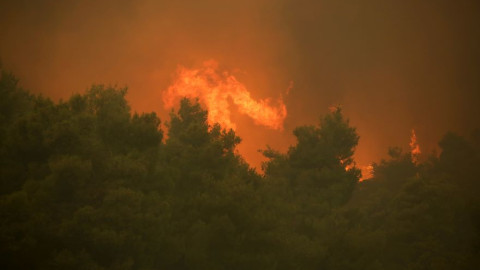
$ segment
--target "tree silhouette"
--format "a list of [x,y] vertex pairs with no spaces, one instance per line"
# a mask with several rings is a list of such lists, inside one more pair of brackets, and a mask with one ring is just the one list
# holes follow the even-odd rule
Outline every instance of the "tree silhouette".
[[10,74],[1,73],[0,85],[0,269],[473,269],[480,264],[480,207],[477,165],[480,161],[480,134],[477,130],[470,139],[449,132],[440,142],[440,156],[432,155],[417,163],[399,148],[391,148],[387,159],[375,164],[372,180],[358,182],[361,173],[355,166],[353,156],[359,137],[339,108],[324,116],[318,126],[300,126],[293,131],[297,141],[285,154],[270,148],[262,152],[269,159],[263,164],[264,174],[258,174],[234,150],[241,140],[233,130],[222,129],[218,124],[209,125],[206,112],[196,100],[182,99],[177,111],[171,111],[166,140],[156,113],[132,113],[125,97],[126,89],[96,85],[83,94],[76,94],[66,101],[54,102],[47,98],[30,94],[18,87],[18,80]]

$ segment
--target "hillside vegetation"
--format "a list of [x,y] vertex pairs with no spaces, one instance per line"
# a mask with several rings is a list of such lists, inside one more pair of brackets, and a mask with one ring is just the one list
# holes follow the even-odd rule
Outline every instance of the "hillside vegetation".
[[317,126],[300,126],[293,131],[297,141],[285,154],[266,147],[263,174],[256,173],[234,150],[241,140],[233,131],[207,125],[207,112],[194,100],[183,99],[167,121],[168,133],[160,129],[160,120],[155,113],[133,114],[125,98],[126,90],[98,85],[85,92],[56,103],[45,97],[33,95],[19,88],[15,77],[3,72],[0,84],[0,269],[371,269],[474,269],[480,265],[480,182],[478,169],[480,162],[480,132],[474,132],[471,138],[464,138],[452,133],[446,134],[439,144],[441,151],[438,156],[430,156],[420,163],[412,162],[410,153],[397,148],[389,149],[390,158],[374,165],[373,179],[359,182],[360,170],[354,167],[353,156],[359,136],[339,109],[322,117]]

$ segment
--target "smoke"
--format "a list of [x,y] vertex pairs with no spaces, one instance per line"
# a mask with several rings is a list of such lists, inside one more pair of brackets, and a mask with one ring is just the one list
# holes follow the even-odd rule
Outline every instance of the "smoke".
[[243,139],[240,150],[247,160],[258,166],[262,156],[256,151],[267,144],[284,151],[294,140],[290,132],[298,125],[318,123],[319,116],[328,112],[328,107],[339,103],[361,136],[356,154],[357,164],[364,165],[383,157],[389,146],[409,147],[405,140],[411,128],[415,126],[423,152],[432,151],[445,131],[465,132],[479,125],[480,105],[480,10],[478,1],[388,1],[374,0],[365,2],[352,0],[338,1],[267,0],[237,1],[206,0],[164,1],[145,0],[133,1],[19,0],[0,2],[0,54],[4,68],[16,74],[25,88],[56,99],[67,98],[73,93],[83,91],[93,83],[129,85],[128,99],[136,111],[157,111],[164,121],[169,116],[163,105],[163,91],[175,83],[177,66],[200,67],[205,59],[216,59],[222,66],[220,70],[236,71],[234,76],[256,100],[280,96],[292,80],[294,84],[284,103],[288,113],[283,122],[283,132],[263,126],[247,115],[231,109],[230,121],[236,125],[236,131]]

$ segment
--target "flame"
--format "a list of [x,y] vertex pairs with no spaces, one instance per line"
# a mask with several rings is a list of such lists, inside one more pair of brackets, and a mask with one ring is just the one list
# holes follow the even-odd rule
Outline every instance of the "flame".
[[422,153],[421,152],[419,145],[417,141],[416,134],[414,129],[412,129],[411,133],[409,146],[410,146],[411,159],[414,164],[417,164],[418,160],[418,156]]
[[336,112],[337,110],[342,109],[342,107],[339,103],[338,105],[332,105],[328,107],[329,111],[332,113]]
[[220,72],[218,69],[218,63],[212,59],[203,63],[203,67],[198,69],[188,69],[179,65],[174,83],[163,93],[163,100],[165,108],[170,108],[174,106],[176,100],[181,97],[194,98],[198,97],[206,106],[208,110],[208,118],[209,124],[218,123],[224,127],[235,129],[236,125],[231,121],[228,97],[238,106],[238,112],[247,115],[253,119],[256,124],[279,130],[283,129],[283,122],[287,114],[286,107],[281,97],[278,101],[278,106],[271,106],[269,99],[254,100],[247,88],[232,75],[226,71]]
[[360,167],[362,175],[362,176],[359,180],[360,182],[371,178],[373,177],[374,169],[373,164],[368,164],[370,165],[362,166]]
[[[356,167],[356,165],[355,163],[351,163],[351,164],[344,166],[345,171],[349,171],[354,168],[360,169],[361,173],[361,177],[359,179],[360,182],[369,179],[373,177],[373,172],[374,168],[372,163],[370,164],[369,165]],[[344,161],[341,160],[340,162],[343,166],[344,165]]]

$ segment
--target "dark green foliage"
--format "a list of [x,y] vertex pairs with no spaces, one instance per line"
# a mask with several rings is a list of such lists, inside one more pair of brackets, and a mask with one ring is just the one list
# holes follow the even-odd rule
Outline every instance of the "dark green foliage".
[[0,269],[475,269],[480,263],[480,218],[479,181],[476,168],[480,161],[480,132],[474,133],[472,141],[450,133],[440,142],[441,154],[419,164],[412,162],[410,153],[404,153],[398,148],[389,149],[390,158],[374,165],[374,178],[358,183],[360,172],[354,165],[353,156],[359,137],[339,108],[323,117],[318,126],[304,126],[294,130],[298,142],[283,154],[269,148],[263,152],[268,159],[264,166],[264,175],[260,175],[248,166],[234,149],[241,141],[232,130],[224,130],[218,125],[207,125],[207,112],[195,101],[183,99],[178,110],[171,113],[166,141],[155,113],[132,114],[125,98],[126,90],[95,85],[85,94],[73,95],[68,101],[55,103],[46,98],[31,95],[17,87],[17,81],[12,75],[3,73],[0,82]]
[[[429,161],[417,165],[411,162],[410,153],[403,154],[398,148],[390,151],[391,159],[374,166],[374,178],[361,184],[347,207],[359,211],[356,217],[357,224],[350,239],[357,249],[355,253],[359,262],[366,263],[360,268],[369,267],[368,263],[375,261],[375,267],[382,269],[470,269],[479,264],[479,237],[480,227],[478,221],[480,201],[478,197],[478,182],[475,167],[471,164],[478,164],[480,149],[476,148],[468,141],[456,135],[447,134],[441,142],[442,153],[439,158],[431,157]],[[445,162],[452,156],[457,158]],[[362,250],[368,246],[369,252]]]
[[322,203],[326,203],[333,206],[341,205],[349,198],[360,175],[360,171],[352,166],[354,149],[359,139],[354,127],[353,129],[344,118],[339,107],[333,112],[325,116],[320,122],[319,127],[309,126],[298,127],[294,130],[294,134],[297,138],[297,144],[291,147],[286,155],[276,153],[270,149],[264,151],[264,155],[271,160],[264,164],[266,177],[276,179],[283,178],[289,184],[286,188],[291,192],[298,193],[300,198],[304,198],[307,194],[322,199]]

